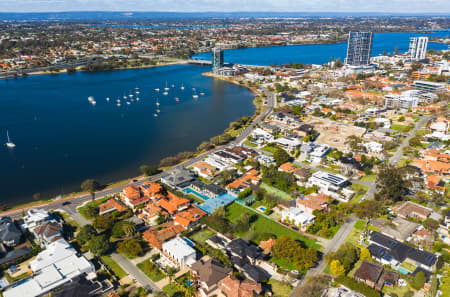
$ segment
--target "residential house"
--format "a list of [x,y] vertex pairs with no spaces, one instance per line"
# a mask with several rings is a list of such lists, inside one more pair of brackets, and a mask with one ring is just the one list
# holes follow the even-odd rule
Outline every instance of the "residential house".
[[172,221],[164,224],[153,227],[147,230],[143,234],[143,238],[148,242],[150,246],[157,248],[158,250],[162,250],[163,243],[173,238],[184,231],[186,229],[180,225],[175,225]]
[[207,184],[197,179],[194,179],[189,186],[189,187],[197,192],[206,196],[210,198],[214,198],[223,194],[226,193],[226,190],[219,186],[215,184]]
[[312,132],[314,128],[314,126],[308,124],[304,124],[294,130],[296,134],[300,136],[301,137],[305,137],[311,135]]
[[222,161],[231,165],[241,163],[244,159],[244,158],[235,154],[224,150],[220,150],[213,153],[211,154],[215,157]]
[[175,225],[180,225],[184,227],[186,229],[190,229],[198,224],[201,219],[205,216],[207,215],[207,213],[196,206],[192,206],[192,207],[180,212],[175,215],[174,221]]
[[396,211],[396,212],[398,216],[406,219],[407,218],[415,218],[420,220],[424,220],[432,213],[432,209],[431,209],[410,201],[405,201]]
[[450,227],[450,211],[448,211],[445,215],[441,222],[437,231],[440,239],[446,243],[446,244],[450,244],[450,231],[449,233]]
[[274,112],[271,116],[271,120],[280,124],[290,126],[295,128],[300,126],[302,121],[301,120],[301,119],[294,115],[288,112],[278,111],[280,112]]
[[150,199],[149,197],[145,196],[142,195],[140,189],[135,185],[131,185],[126,187],[125,187],[120,194],[123,202],[128,206],[134,210],[140,205],[143,204],[147,203]]
[[382,266],[365,260],[361,264],[359,268],[355,272],[353,278],[359,281],[364,283],[368,286],[375,289],[380,290],[382,289],[384,285],[391,287],[395,286],[397,283],[399,278],[399,274],[390,270],[386,269]]
[[191,272],[198,285],[198,291],[200,296],[203,297],[217,296],[220,292],[218,284],[219,282],[232,273],[232,268],[226,267],[219,261],[214,258],[210,258],[206,261],[201,259],[191,265]]
[[292,151],[296,149],[300,148],[300,147],[302,143],[301,139],[297,138],[289,137],[286,136],[286,137],[277,138],[275,141],[279,146],[288,151]]
[[292,163],[291,162],[287,162],[279,166],[278,170],[284,172],[290,173],[294,173],[295,169],[296,169]]
[[53,242],[62,238],[62,227],[60,223],[54,222],[44,222],[44,223],[33,229],[32,232],[35,237],[43,248],[49,245]]
[[176,213],[188,208],[190,204],[189,200],[185,198],[176,196],[176,195],[170,192],[169,191],[167,197],[164,198],[157,201],[157,205],[165,210],[171,215],[175,214]]
[[254,139],[254,140],[257,144],[270,143],[274,141],[275,139],[275,137],[270,133],[265,130],[258,128],[257,128],[252,131],[251,135]]
[[261,259],[263,255],[261,250],[256,246],[246,241],[241,238],[237,238],[229,242],[225,248],[225,250],[227,253],[233,266],[239,271],[243,273],[246,277],[257,282],[261,282],[265,280],[269,277],[268,273],[263,269],[256,265]]
[[165,175],[161,177],[161,182],[173,188],[176,188],[181,189],[187,186],[194,178],[193,174],[189,171],[185,169],[180,168],[176,168]]
[[301,186],[311,177],[311,173],[308,169],[304,168],[296,168],[293,173],[295,178],[297,179],[297,183],[300,187]]
[[276,165],[275,159],[271,156],[269,156],[265,154],[261,154],[254,158],[254,160],[259,162],[260,164],[265,166],[268,167]]
[[26,214],[23,219],[24,220],[24,224],[22,225],[23,229],[29,230],[30,231],[39,225],[46,221],[49,221],[54,220],[50,215],[48,212],[43,209],[30,209],[28,210],[27,210]]
[[206,213],[211,214],[218,208],[220,207],[224,207],[230,204],[236,200],[236,197],[229,194],[225,194],[215,198],[209,199],[198,206],[200,208],[206,212]]
[[269,254],[271,253],[271,249],[272,247],[275,243],[276,242],[275,239],[271,238],[267,239],[269,240],[264,241],[260,241],[259,247],[262,249],[264,254]]
[[[323,193],[337,199],[347,201],[351,198],[354,193],[346,188],[349,184],[348,178],[338,174],[334,174],[323,171],[318,171],[313,173],[311,177],[308,181],[308,186],[318,186]],[[342,194],[338,193],[342,191]]]
[[161,215],[165,217],[169,216],[168,215],[167,212],[163,211],[162,208],[161,208],[154,203],[148,203],[142,210],[142,212],[138,214],[138,217],[144,220],[146,224],[150,225],[151,226],[157,225],[158,220]]
[[317,194],[318,193],[314,194],[311,194],[304,196],[303,195],[296,199],[296,208],[297,208],[310,214],[311,214],[316,210],[323,212],[327,212],[330,199],[331,198],[327,195],[321,193]]
[[287,222],[297,227],[302,230],[306,230],[307,226],[314,223],[315,216],[301,209],[295,207],[291,207],[282,211],[282,217],[281,219],[283,222]]
[[48,245],[46,249],[38,254],[34,260],[30,261],[29,265],[33,273],[33,277],[24,282],[17,283],[16,285],[7,289],[3,292],[3,296],[8,297],[14,297],[21,296],[34,297],[43,296],[51,291],[60,287],[74,280],[78,277],[84,275],[89,279],[95,279],[96,277],[94,265],[81,255],[62,238]]
[[9,247],[13,247],[17,245],[21,242],[22,234],[22,232],[17,228],[15,224],[10,217],[6,216],[0,218],[0,243],[5,245]]
[[110,199],[106,202],[105,203],[100,205],[99,208],[99,215],[103,215],[114,211],[122,212],[128,209],[127,208],[127,207],[121,202],[113,198],[111,199]]
[[406,262],[413,265],[414,267],[421,268],[428,271],[433,272],[437,261],[437,256],[427,251],[418,249],[400,242],[376,231],[371,231],[369,238],[369,244],[368,248],[373,258],[385,265],[390,265],[395,268],[399,268],[401,263]]
[[363,145],[369,153],[381,153],[383,150],[383,144],[381,143],[376,142],[372,141],[373,142],[364,143]]
[[218,296],[235,297],[244,297],[261,296],[262,288],[261,284],[255,281],[246,280],[242,281],[230,275],[229,275],[223,279],[219,282],[219,288],[222,294]]
[[181,269],[182,269],[186,266],[190,266],[196,262],[196,252],[186,241],[179,237],[176,237],[172,239],[163,243],[162,246],[162,251],[163,255],[167,257]]
[[263,130],[271,134],[277,133],[280,132],[280,128],[276,125],[266,122],[264,122],[260,125]]
[[199,176],[208,180],[211,180],[218,172],[217,168],[206,162],[202,161],[197,163],[192,166],[194,172]]
[[144,196],[148,197],[153,200],[157,200],[162,198],[165,196],[163,187],[158,183],[154,182],[144,182],[140,187],[141,192]]
[[224,249],[224,248],[231,240],[224,236],[220,234],[215,234],[206,240],[205,242],[211,246],[217,249]]
[[257,170],[253,169],[252,169],[239,178],[227,185],[226,187],[229,193],[233,195],[237,195],[240,191],[244,190],[249,187],[250,187],[251,184],[258,185],[261,179],[259,176],[259,172]]

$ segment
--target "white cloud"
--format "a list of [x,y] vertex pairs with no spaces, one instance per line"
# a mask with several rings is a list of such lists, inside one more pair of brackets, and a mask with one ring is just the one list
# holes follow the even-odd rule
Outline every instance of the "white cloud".
[[0,0],[0,11],[5,12],[18,11],[16,12],[33,11],[65,11],[76,10],[81,11],[88,10],[139,11],[175,11],[182,12],[205,11],[282,11],[293,12],[297,11],[304,12],[401,12],[408,13],[412,12],[416,13],[439,12],[439,13],[450,12],[450,1],[446,0],[339,0],[318,0],[314,1],[308,0]]

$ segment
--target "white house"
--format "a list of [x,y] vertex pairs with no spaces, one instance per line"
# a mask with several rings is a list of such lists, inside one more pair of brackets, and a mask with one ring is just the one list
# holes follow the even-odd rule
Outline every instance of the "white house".
[[322,158],[326,156],[330,150],[330,146],[326,145],[327,144],[323,144],[321,145],[316,145],[310,153],[309,155],[311,159],[311,162],[315,163],[319,163],[320,162]]
[[48,212],[42,209],[29,209],[26,214],[27,215],[23,218],[24,222],[24,225],[23,223],[22,228],[30,231],[36,227],[42,224],[43,222],[48,221],[52,219]]
[[3,296],[8,297],[26,296],[31,297],[41,296],[61,286],[75,278],[83,274],[87,274],[87,279],[95,279],[96,277],[94,265],[81,255],[63,239],[61,239],[50,244],[47,249],[38,254],[35,260],[30,261],[30,267],[33,272],[34,277],[28,280],[8,289],[3,292]]
[[363,144],[365,148],[366,148],[368,152],[377,153],[381,153],[383,150],[383,144],[381,143],[376,142],[372,141],[372,142],[365,143]]
[[257,143],[260,144],[261,144],[265,142],[269,142],[269,143],[274,141],[274,136],[268,132],[260,128],[257,128],[252,131],[252,137],[255,138]]
[[186,241],[179,237],[176,237],[162,244],[163,255],[168,256],[171,261],[178,265],[182,270],[186,265],[189,266],[196,262],[196,253],[194,249],[189,245],[188,245]]
[[283,148],[284,148],[290,151],[299,148],[301,145],[302,141],[298,138],[284,137],[282,137],[275,140],[275,142]]
[[253,158],[261,164],[265,166],[270,167],[272,165],[276,165],[275,160],[272,156],[270,156],[263,154],[261,154]]
[[283,210],[282,213],[282,221],[285,221],[296,226],[300,226],[300,229],[305,230],[307,226],[313,223],[315,218],[315,216],[304,211],[298,208],[292,207],[291,208]]
[[338,174],[334,174],[323,171],[317,171],[310,177],[307,183],[307,186],[318,186],[323,194],[329,195],[336,199],[343,201],[347,201],[354,195],[353,191],[347,188],[349,184],[348,178]]

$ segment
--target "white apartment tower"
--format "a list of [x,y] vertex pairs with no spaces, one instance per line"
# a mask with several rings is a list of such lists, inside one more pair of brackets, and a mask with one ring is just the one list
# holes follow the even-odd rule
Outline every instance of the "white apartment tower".
[[415,61],[419,61],[425,59],[427,48],[428,41],[428,37],[426,36],[424,37],[414,37],[410,38],[409,48],[408,53],[408,60]]

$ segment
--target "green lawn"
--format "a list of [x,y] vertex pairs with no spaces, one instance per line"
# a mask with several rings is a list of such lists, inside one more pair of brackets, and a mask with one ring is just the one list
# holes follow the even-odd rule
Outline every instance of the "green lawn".
[[250,147],[257,147],[257,145],[247,140],[245,140],[243,144]]
[[409,286],[402,287],[398,286],[396,286],[393,288],[387,287],[389,286],[384,286],[382,290],[382,293],[392,295],[392,293],[398,294],[397,295],[398,297],[402,297],[405,296],[406,293],[411,290]]
[[351,269],[353,270],[350,270],[347,276],[354,278],[353,277],[353,276],[357,269],[361,266],[362,262],[361,260],[358,260],[355,264],[353,268]]
[[274,297],[288,297],[292,291],[293,287],[288,283],[282,282],[274,279],[270,279],[268,282],[268,283],[271,287],[272,292]]
[[366,225],[366,222],[363,220],[359,220],[355,223],[354,227],[355,229],[363,231],[361,230],[365,230],[364,229]]
[[349,243],[356,244],[359,240],[363,230],[364,230],[365,225],[365,221],[361,220],[357,221],[354,227],[348,235],[345,240],[346,243]]
[[262,183],[260,187],[265,190],[269,194],[277,196],[285,200],[293,200],[294,198],[287,193],[278,189],[274,187],[272,187],[264,183]]
[[410,130],[410,127],[406,125],[395,124],[391,126],[391,129],[394,130],[401,132],[406,132]]
[[358,203],[363,198],[366,193],[368,189],[368,187],[367,186],[355,183],[352,183],[352,189],[355,193],[354,197],[350,200],[351,202]]
[[112,198],[110,197],[105,197],[100,199],[86,203],[84,206],[80,207],[77,209],[80,214],[86,219],[88,220],[92,219],[91,217],[87,215],[86,211],[87,207],[91,205],[95,207],[97,207],[105,202],[110,199]]
[[[302,242],[306,246],[317,250],[321,249],[321,247],[316,240],[303,236],[292,230],[287,228],[280,224],[270,219],[263,216],[259,213],[257,211],[248,209],[235,202],[227,207],[227,217],[231,222],[236,223],[240,218],[242,213],[247,212],[251,213],[257,216],[255,220],[251,224],[251,229],[255,229],[254,230],[255,235],[260,234],[264,232],[275,234],[276,236],[289,235],[294,238]],[[249,231],[247,231],[242,234],[236,234],[239,236],[243,236]]]
[[328,167],[322,166],[323,165],[318,165],[317,168],[321,169],[328,172],[335,174],[340,174],[340,171],[339,170]]
[[112,256],[103,255],[105,256],[101,256],[101,260],[114,274],[114,275],[120,279],[128,275],[127,274],[111,257]]
[[274,257],[273,256],[270,260],[270,262],[272,262],[285,269],[290,271],[293,270],[297,270],[297,267],[291,262],[287,260]]
[[136,265],[139,269],[147,275],[152,281],[157,282],[165,278],[165,276],[161,270],[160,270],[156,267],[157,271],[156,269],[155,272],[149,273],[146,272],[144,268],[145,266],[145,262],[150,260],[147,259],[140,263]]
[[360,181],[375,181],[377,177],[377,174],[372,174],[368,175],[366,175],[360,179],[362,180]]
[[190,236],[191,239],[198,243],[204,244],[207,239],[211,237],[215,234],[214,232],[207,228],[205,228],[197,232]]
[[267,146],[265,146],[261,149],[272,154],[276,152],[277,148],[266,145]]
[[162,291],[163,290],[169,297],[184,297],[185,295],[185,293],[184,292],[179,290],[174,282],[173,282],[163,287]]

